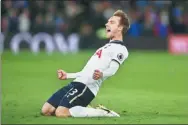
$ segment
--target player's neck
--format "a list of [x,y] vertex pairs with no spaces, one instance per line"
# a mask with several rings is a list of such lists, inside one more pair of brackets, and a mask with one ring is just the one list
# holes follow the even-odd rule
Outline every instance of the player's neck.
[[120,36],[115,36],[109,40],[111,41],[109,42],[114,41],[123,41],[123,39],[122,35],[118,35]]

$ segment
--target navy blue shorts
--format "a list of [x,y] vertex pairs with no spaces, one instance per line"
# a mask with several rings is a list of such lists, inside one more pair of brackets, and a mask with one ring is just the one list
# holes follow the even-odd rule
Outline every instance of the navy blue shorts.
[[59,106],[64,106],[62,107],[70,108],[76,106],[81,106],[85,107],[93,100],[95,96],[94,95],[86,85],[82,83],[78,82],[71,82],[71,83],[64,87],[60,89],[49,98],[47,102],[49,103],[56,108]]

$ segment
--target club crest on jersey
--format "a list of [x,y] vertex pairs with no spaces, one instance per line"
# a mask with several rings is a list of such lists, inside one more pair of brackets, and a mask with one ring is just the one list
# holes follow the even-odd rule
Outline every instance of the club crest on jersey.
[[117,56],[117,57],[121,62],[123,59],[123,54],[121,53],[120,52]]

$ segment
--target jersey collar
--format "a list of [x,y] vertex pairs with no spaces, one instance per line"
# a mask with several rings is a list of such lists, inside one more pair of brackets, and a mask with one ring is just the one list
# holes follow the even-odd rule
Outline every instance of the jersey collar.
[[117,40],[111,40],[109,43],[119,44],[124,45],[123,41]]

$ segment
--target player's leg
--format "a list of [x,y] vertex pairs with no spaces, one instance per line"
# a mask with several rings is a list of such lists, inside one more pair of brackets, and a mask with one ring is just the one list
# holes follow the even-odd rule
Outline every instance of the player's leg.
[[74,106],[76,107],[73,107],[69,110],[72,117],[119,117],[121,116],[117,113],[113,111],[106,108],[93,108],[78,106]]
[[94,97],[93,93],[88,89],[87,90],[81,97],[80,96],[81,100],[88,100],[86,101],[80,101],[79,105],[77,105],[69,109],[69,112],[72,117],[120,117],[119,114],[118,114],[115,112],[111,110],[110,110],[103,106],[98,106],[97,108],[87,107],[93,99]]
[[54,113],[56,108],[54,106],[47,102],[46,101],[41,110],[41,114],[46,116],[50,116],[54,114],[52,113]]
[[112,111],[100,108],[101,109],[90,108],[86,107],[94,98],[95,97],[88,87],[81,83],[72,83],[74,84],[74,88],[65,96],[63,98],[55,113],[57,117],[71,117],[69,116],[76,117],[118,117],[119,115]]
[[94,98],[95,97],[94,95],[85,84],[77,82],[72,82],[71,84],[73,85],[73,89],[68,92],[62,99],[58,107],[57,108],[55,113],[57,117],[67,117],[71,116],[70,111],[69,113],[69,109],[73,107],[78,105],[86,107]]
[[45,102],[41,110],[41,113],[46,116],[54,115],[55,113],[55,111],[64,95],[66,95],[66,94],[70,89],[71,91],[72,86],[73,85],[69,84],[68,85],[60,89],[51,96],[47,101],[48,102]]
[[70,109],[62,106],[59,106],[56,110],[56,116],[59,117],[65,118],[66,117],[120,117],[119,114],[118,114],[115,112],[107,109],[97,108],[99,109],[86,107],[80,106],[75,106],[71,108]]
[[55,112],[56,117],[60,117],[64,118],[67,117],[71,117],[71,115],[69,111],[69,108],[62,106],[58,106],[58,107]]

